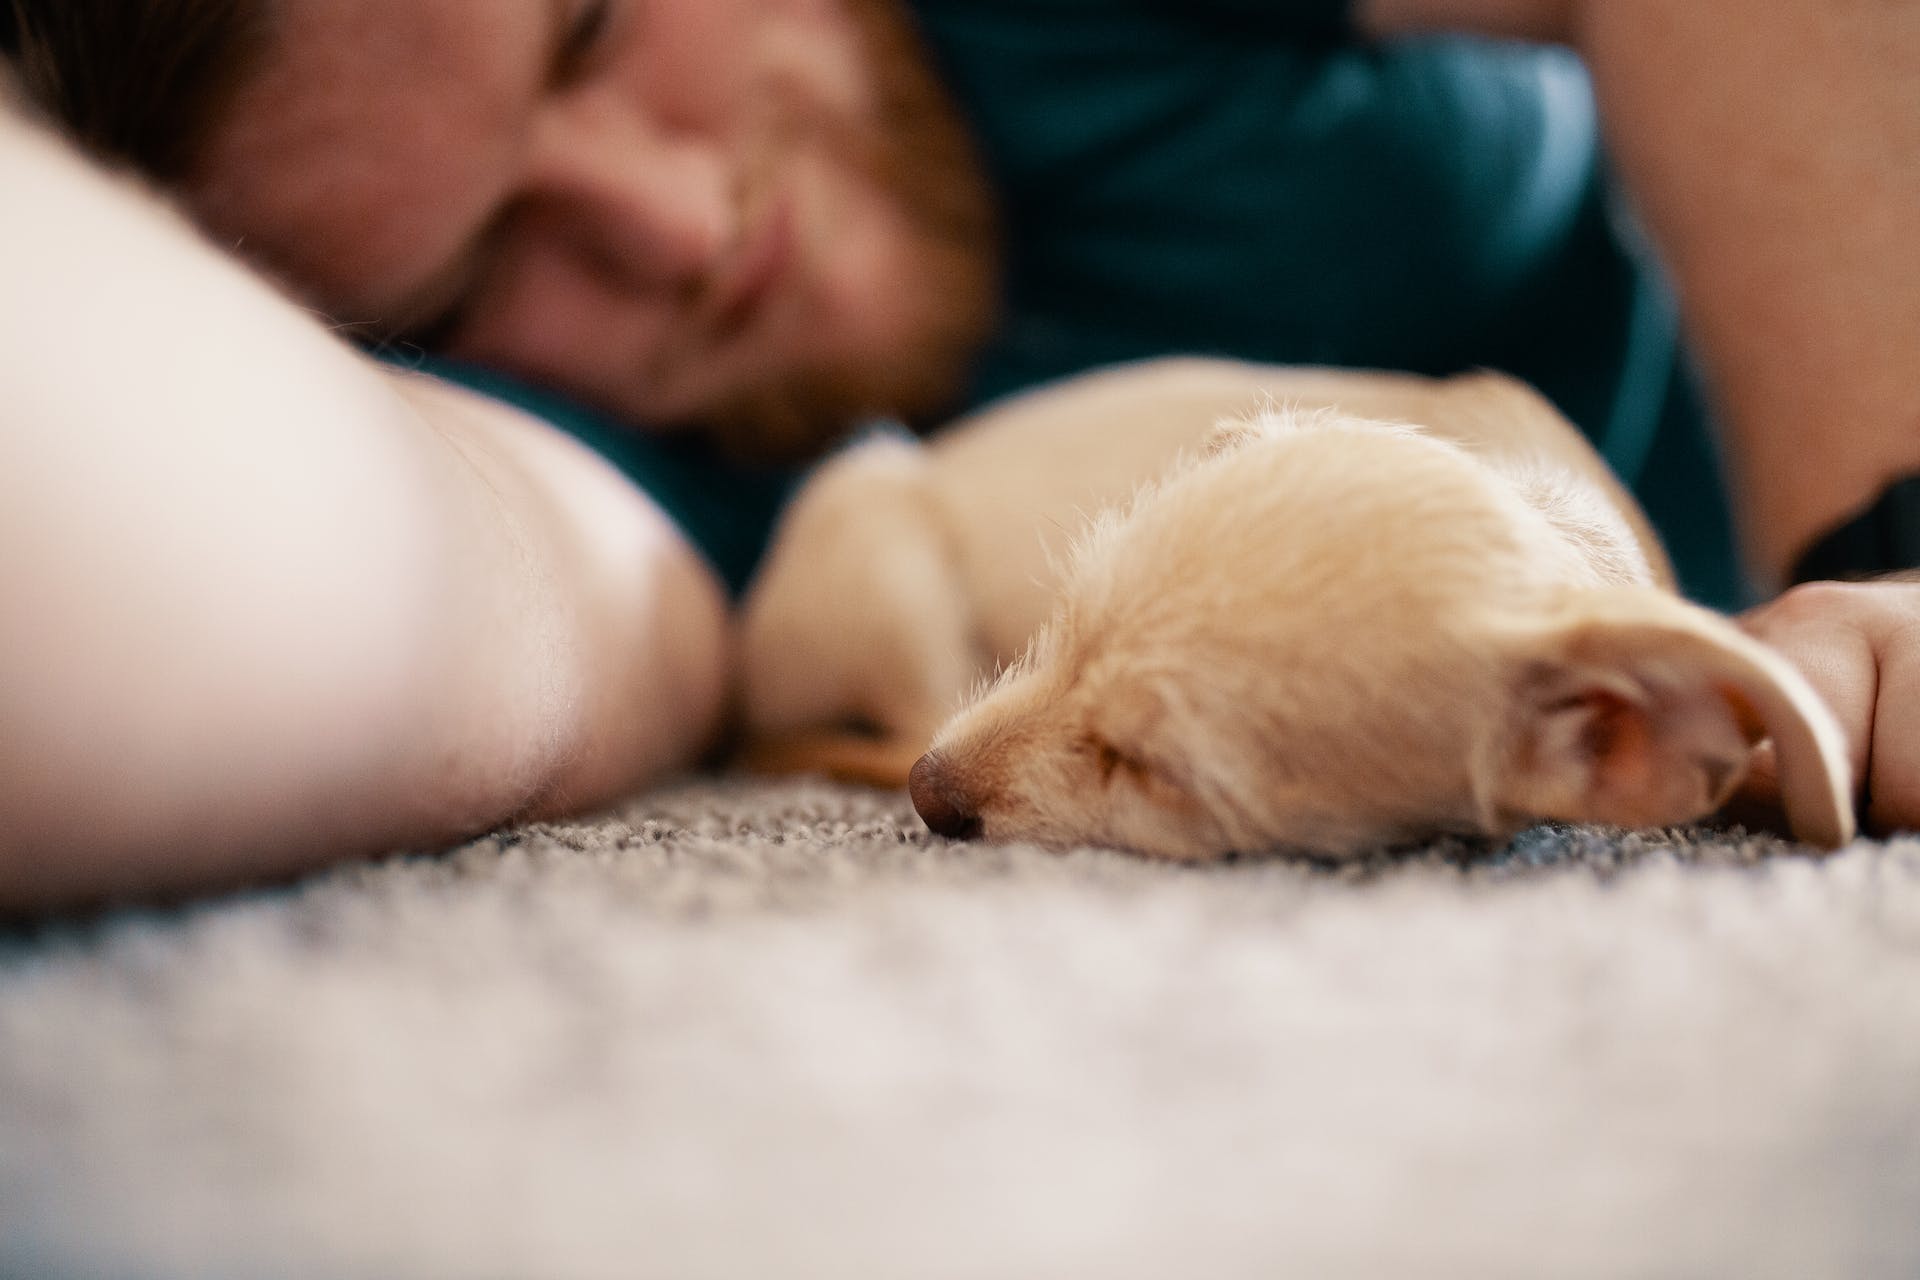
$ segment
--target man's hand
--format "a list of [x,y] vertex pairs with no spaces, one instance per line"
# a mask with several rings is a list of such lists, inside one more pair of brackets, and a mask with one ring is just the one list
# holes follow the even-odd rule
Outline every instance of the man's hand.
[[[1877,834],[1920,828],[1920,575],[1908,574],[1866,583],[1816,582],[1797,587],[1740,618],[1742,627],[1786,656],[1830,704],[1846,736],[1864,828]],[[1777,792],[1770,756],[1762,761],[1743,790],[1739,801],[1777,810]]]

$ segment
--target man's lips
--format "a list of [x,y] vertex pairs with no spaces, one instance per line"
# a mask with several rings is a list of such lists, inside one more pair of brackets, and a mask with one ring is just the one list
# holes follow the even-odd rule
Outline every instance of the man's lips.
[[797,247],[795,218],[791,198],[783,196],[773,201],[750,234],[713,293],[713,327],[719,334],[730,334],[742,328],[756,315],[792,266]]

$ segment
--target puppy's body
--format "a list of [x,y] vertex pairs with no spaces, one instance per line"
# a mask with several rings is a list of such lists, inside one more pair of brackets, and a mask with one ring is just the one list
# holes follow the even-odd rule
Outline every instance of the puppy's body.
[[1270,405],[1342,409],[1369,417],[1440,424],[1457,439],[1588,478],[1611,512],[1623,513],[1647,575],[1666,584],[1671,572],[1650,529],[1587,442],[1532,391],[1508,379],[1486,376],[1439,381],[1414,376],[1287,368],[1212,359],[1172,359],[1118,367],[1020,395],[952,425],[928,444],[887,436],[854,447],[823,466],[788,510],[743,611],[744,714],[751,762],[770,771],[820,770],[851,780],[899,786],[937,729],[986,675],[1017,658],[1049,615],[1073,541],[1091,516],[1129,499],[1207,439],[1222,418]]
[[[1744,768],[1757,694],[1684,714],[1709,725],[1706,774],[1668,763],[1671,797],[1606,798],[1597,808],[1544,795],[1565,778],[1511,795],[1513,735],[1499,733],[1532,660],[1512,636],[1565,611],[1575,598],[1656,602],[1691,626],[1703,617],[1671,596],[1671,571],[1645,519],[1581,436],[1530,389],[1491,374],[1444,380],[1184,360],[1127,367],[1029,394],[958,425],[929,446],[878,440],[829,465],[794,505],[747,606],[745,704],[760,763],[895,785],[980,676],[1018,657],[1051,612],[1055,622],[1026,662],[939,735],[940,749],[915,771],[915,799],[936,829],[1056,842],[1099,840],[1180,858],[1278,844],[1336,854],[1441,830],[1494,831],[1544,816],[1668,822],[1706,812]],[[1569,705],[1594,712],[1564,731],[1601,737],[1625,723],[1616,704],[1636,705],[1628,677],[1603,699],[1571,677]],[[1171,472],[1171,477],[1069,556],[1085,520]],[[1766,675],[1796,708],[1812,699],[1773,663]],[[1214,433],[1218,419],[1265,405],[1273,411]],[[1802,790],[1813,809],[1834,791],[1829,777]],[[1815,756],[1831,756],[1813,703]],[[1214,457],[1181,467],[1211,437]],[[1634,727],[1671,734],[1699,724]]]

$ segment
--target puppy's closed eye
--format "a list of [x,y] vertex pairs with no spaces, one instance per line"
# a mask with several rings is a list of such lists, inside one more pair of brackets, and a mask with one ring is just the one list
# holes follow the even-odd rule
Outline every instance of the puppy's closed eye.
[[1088,733],[1083,740],[1082,746],[1085,753],[1094,761],[1103,782],[1110,785],[1118,773],[1140,786],[1155,780],[1154,771],[1145,761],[1118,748],[1111,742],[1098,734]]
[[1118,746],[1111,740],[1096,733],[1089,733],[1084,740],[1084,749],[1094,761],[1103,783],[1111,787],[1116,780],[1122,781],[1148,802],[1169,810],[1192,811],[1196,805],[1189,789],[1189,781],[1175,768],[1170,768],[1145,756]]

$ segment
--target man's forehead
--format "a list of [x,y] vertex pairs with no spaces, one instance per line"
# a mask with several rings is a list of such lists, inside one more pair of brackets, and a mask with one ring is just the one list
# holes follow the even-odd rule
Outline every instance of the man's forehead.
[[[194,192],[205,217],[226,236],[247,241],[253,253],[333,303],[385,312],[410,300],[483,223],[511,174],[545,62],[557,0],[291,0],[261,72],[244,88],[206,158]],[[346,321],[392,319],[378,315],[336,317]]]

